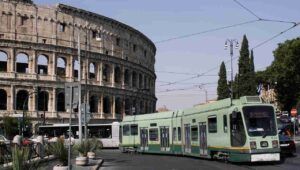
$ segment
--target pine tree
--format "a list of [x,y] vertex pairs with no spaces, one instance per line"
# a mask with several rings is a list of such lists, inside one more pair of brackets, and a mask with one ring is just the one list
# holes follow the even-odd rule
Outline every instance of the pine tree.
[[249,85],[250,73],[249,75],[250,70],[249,51],[248,41],[246,35],[244,35],[242,43],[240,52],[240,56],[238,66],[239,66],[238,81],[238,86],[239,96],[251,95],[250,92],[251,91],[250,88],[251,86]]
[[254,63],[254,57],[253,50],[251,50],[250,57],[250,65],[249,76],[250,76],[249,78],[249,82],[250,90],[248,95],[257,95],[256,88],[257,85],[256,82],[255,68]]
[[220,67],[219,74],[218,86],[217,88],[218,100],[224,99],[230,97],[229,88],[228,84],[227,83],[226,69],[225,64],[226,63],[222,62]]

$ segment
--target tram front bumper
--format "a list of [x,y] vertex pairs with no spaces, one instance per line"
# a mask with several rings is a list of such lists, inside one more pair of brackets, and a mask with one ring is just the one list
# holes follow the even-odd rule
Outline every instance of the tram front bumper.
[[280,161],[280,153],[267,153],[265,154],[251,154],[251,162],[259,162],[274,161]]

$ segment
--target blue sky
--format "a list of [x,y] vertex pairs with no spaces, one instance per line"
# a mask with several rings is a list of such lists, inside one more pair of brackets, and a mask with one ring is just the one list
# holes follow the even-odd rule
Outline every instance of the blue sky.
[[[240,26],[194,36],[182,39],[156,44],[157,50],[155,67],[157,72],[156,95],[158,99],[157,107],[165,106],[172,109],[186,108],[205,101],[205,89],[208,94],[208,99],[215,99],[219,68],[207,73],[209,75],[167,86],[161,86],[167,82],[171,82],[188,78],[194,75],[170,74],[165,72],[195,73],[200,74],[206,71],[219,66],[222,61],[230,60],[229,51],[224,50],[224,43],[226,39],[236,39],[241,43],[242,36],[246,33],[251,48],[290,27],[292,24],[268,22],[257,22]],[[95,0],[35,0],[35,3],[45,5],[53,5],[57,3],[63,3],[94,12],[117,20],[127,24],[139,30],[155,42],[178,36],[204,31],[209,29],[231,25],[256,19],[255,17],[242,8],[232,0],[190,0],[186,1],[170,0]],[[299,0],[239,0],[243,5],[250,9],[257,15],[262,18],[300,22]],[[262,70],[273,61],[273,52],[276,48],[278,43],[284,42],[285,40],[295,38],[300,35],[300,26],[297,27],[254,50],[255,64],[256,70]],[[168,89],[191,89],[185,90],[165,92]],[[237,59],[234,62],[234,74],[237,70]],[[234,50],[234,57],[239,56],[239,50]],[[228,62],[225,67],[230,73],[230,66]],[[202,89],[196,87],[195,85],[202,85]]]

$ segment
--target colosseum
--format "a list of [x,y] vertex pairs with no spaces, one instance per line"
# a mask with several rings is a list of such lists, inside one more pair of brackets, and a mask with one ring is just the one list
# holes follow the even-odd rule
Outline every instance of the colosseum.
[[[155,84],[156,76],[154,70],[156,47],[152,41],[139,31],[127,25],[110,18],[84,10],[62,4],[51,7],[38,6],[29,0],[0,0],[0,17],[1,21],[0,30],[0,107],[1,117],[5,115],[13,116],[22,114],[24,109],[27,116],[36,124],[67,123],[70,114],[65,110],[65,83],[78,82],[79,73],[81,73],[81,83],[83,92],[82,99],[90,104],[91,119],[89,123],[104,123],[122,119],[124,115],[144,114],[155,111],[156,102],[155,91]],[[72,117],[74,122],[79,122],[76,112]],[[81,63],[77,62],[80,50]]]

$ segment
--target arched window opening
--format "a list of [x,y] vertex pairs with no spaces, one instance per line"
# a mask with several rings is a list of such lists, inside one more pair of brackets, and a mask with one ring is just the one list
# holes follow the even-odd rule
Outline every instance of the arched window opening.
[[5,90],[1,89],[0,90],[0,97],[1,95],[0,100],[0,110],[7,110],[7,94]]
[[105,64],[103,70],[103,81],[106,82],[110,82],[110,74],[111,70],[110,72],[110,66],[107,64]]
[[57,71],[56,69],[57,73],[56,72],[57,76],[62,77],[66,77],[66,62],[64,58],[60,57],[58,58],[57,59]]
[[138,111],[137,101],[135,100],[133,100],[132,103],[132,113],[133,115],[137,115]]
[[124,84],[127,86],[129,86],[130,82],[130,74],[128,69],[127,68],[124,72]]
[[66,111],[65,108],[65,96],[64,92],[61,92],[57,94],[57,111],[60,112],[65,112]]
[[137,86],[137,74],[134,70],[132,73],[132,87],[136,88]]
[[98,100],[97,96],[91,96],[89,102],[90,108],[90,112],[93,113],[98,113]]
[[38,96],[38,111],[48,111],[48,108],[49,96],[48,92],[44,91],[39,91]]
[[19,73],[29,73],[28,62],[29,64],[29,58],[27,54],[23,53],[19,53],[16,58],[16,72]]
[[121,71],[120,67],[116,66],[114,72],[114,82],[117,83],[121,83]]
[[127,98],[126,100],[125,98],[125,114],[127,115],[131,115],[132,114],[131,111],[132,105],[130,101],[131,100]]
[[8,58],[6,53],[1,51],[0,52],[0,72],[7,72],[7,60]]
[[144,102],[142,101],[140,101],[140,114],[144,114],[145,113],[144,108]]
[[95,79],[96,78],[95,69],[96,71],[95,64],[94,63],[90,63],[89,68],[89,79]]
[[115,113],[117,114],[121,114],[122,112],[122,101],[120,97],[117,97],[115,100]]
[[148,77],[144,76],[144,88],[147,89],[148,87],[147,82],[147,78]]
[[24,110],[28,110],[28,101],[29,93],[25,90],[21,90],[17,92],[16,103],[16,110],[23,110],[23,104],[24,106]]
[[38,58],[38,74],[48,74],[48,60],[47,56],[43,55],[39,55]]
[[143,78],[142,74],[139,74],[139,87],[140,89],[144,87],[142,87],[143,82]]
[[107,114],[110,114],[111,112],[111,103],[110,98],[111,97],[108,96],[104,97],[103,102],[103,112]]
[[74,78],[78,78],[79,67],[79,63],[78,60],[74,60],[73,64],[74,70],[73,68],[74,73],[73,71],[74,77]]

